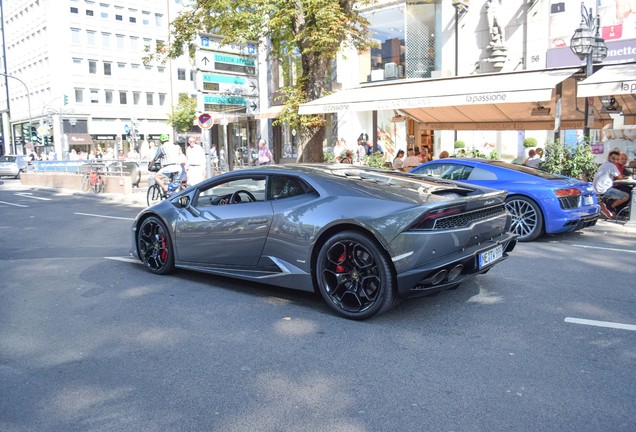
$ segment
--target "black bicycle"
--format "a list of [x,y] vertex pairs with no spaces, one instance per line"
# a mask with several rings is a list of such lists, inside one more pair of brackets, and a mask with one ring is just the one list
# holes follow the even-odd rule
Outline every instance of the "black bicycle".
[[187,176],[184,163],[181,166],[181,173],[171,173],[169,183],[166,192],[157,182],[150,185],[147,191],[147,203],[149,207],[165,199],[169,198],[175,194],[183,190],[188,186],[187,181]]

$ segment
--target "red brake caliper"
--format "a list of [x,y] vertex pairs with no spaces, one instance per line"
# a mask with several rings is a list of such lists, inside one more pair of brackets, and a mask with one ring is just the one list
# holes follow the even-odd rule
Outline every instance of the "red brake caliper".
[[[341,273],[345,273],[347,272],[347,268],[345,266],[341,265],[337,265],[336,268],[336,272]],[[338,262],[343,262],[345,258],[345,253],[344,250],[338,260]]]
[[165,261],[167,256],[167,243],[165,239],[165,235],[162,235],[161,238],[161,244],[162,248],[161,253],[161,257],[162,261]]

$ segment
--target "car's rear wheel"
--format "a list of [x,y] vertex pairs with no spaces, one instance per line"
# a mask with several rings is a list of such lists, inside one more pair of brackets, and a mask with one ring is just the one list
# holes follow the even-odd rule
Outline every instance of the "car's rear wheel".
[[531,241],[543,234],[544,224],[544,219],[541,211],[538,205],[530,199],[519,196],[511,196],[506,201],[506,207],[512,218],[512,222],[510,231],[518,235],[517,241],[526,242]]
[[322,247],[317,258],[316,268],[317,282],[320,293],[330,308],[346,318],[360,320],[365,319],[388,310],[396,303],[397,298],[395,285],[390,262],[379,246],[374,240],[363,234],[351,231],[344,231],[329,238]]
[[158,217],[151,216],[144,220],[139,229],[137,239],[137,246],[140,257],[147,269],[153,273],[158,274],[167,274],[174,270],[174,253],[169,234],[165,225]]

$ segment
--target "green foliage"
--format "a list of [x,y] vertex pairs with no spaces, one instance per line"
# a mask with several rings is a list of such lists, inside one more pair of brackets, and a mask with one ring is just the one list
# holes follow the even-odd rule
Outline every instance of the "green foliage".
[[526,148],[536,147],[537,145],[537,139],[533,137],[527,137],[529,138],[525,138],[523,142],[523,146]]
[[337,163],[336,157],[333,152],[329,151],[323,153],[323,158],[325,163]]
[[180,93],[177,106],[173,108],[172,112],[168,117],[168,123],[178,132],[188,132],[192,127],[196,118],[196,98],[192,98],[186,93]]
[[473,148],[469,150],[467,157],[478,158],[483,158],[485,159],[487,157],[486,154],[477,149]]
[[464,148],[465,146],[465,142],[462,140],[456,140],[454,143],[454,147],[455,149]]
[[586,142],[575,147],[570,154],[570,158],[566,166],[567,176],[591,182],[593,179],[594,175],[599,168],[591,151],[591,146]]
[[586,181],[592,181],[594,175],[599,168],[591,152],[591,146],[587,143],[580,144],[570,151],[564,147],[562,143],[558,142],[551,143],[547,142],[545,148],[545,161],[541,163],[540,169],[554,174],[558,174]]
[[298,116],[298,105],[322,97],[329,92],[332,63],[343,46],[349,45],[363,51],[372,45],[368,32],[368,21],[360,15],[360,9],[369,4],[371,0],[303,0],[297,3],[286,0],[192,0],[171,23],[171,43],[160,52],[148,53],[144,59],[145,64],[154,60],[164,61],[168,58],[176,58],[187,52],[192,58],[197,48],[197,37],[199,33],[222,35],[222,44],[236,43],[241,44],[251,41],[269,40],[268,62],[277,62],[282,69],[284,77],[284,85],[280,90],[281,98],[277,102],[286,105],[278,121],[299,130],[302,151],[298,158],[305,162],[320,162],[323,158],[321,133],[316,130],[324,127],[325,121],[323,115]]
[[498,160],[501,158],[496,150],[492,150],[488,156],[489,159],[492,160]]
[[389,169],[385,164],[385,155],[379,152],[376,152],[372,154],[365,157],[364,162],[365,165],[372,167],[384,169]]

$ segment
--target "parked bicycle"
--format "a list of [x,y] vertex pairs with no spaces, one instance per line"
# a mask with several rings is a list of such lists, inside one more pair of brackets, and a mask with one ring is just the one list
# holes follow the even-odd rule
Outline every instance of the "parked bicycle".
[[100,193],[104,191],[104,181],[102,177],[102,172],[103,167],[99,166],[100,165],[95,166],[92,164],[86,168],[87,170],[83,177],[81,181],[81,187],[84,192],[92,191],[95,193]]
[[181,173],[175,173],[170,176],[170,180],[166,192],[158,183],[154,183],[149,186],[147,193],[147,202],[148,206],[153,205],[160,201],[171,197],[184,189],[188,186],[187,181],[187,175],[185,169],[185,164],[181,164]]

